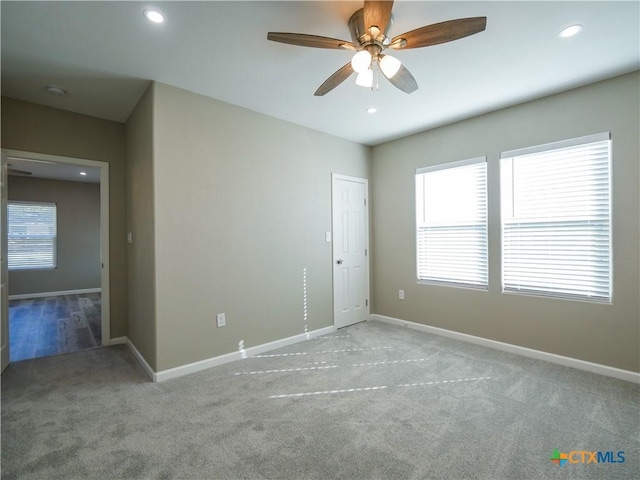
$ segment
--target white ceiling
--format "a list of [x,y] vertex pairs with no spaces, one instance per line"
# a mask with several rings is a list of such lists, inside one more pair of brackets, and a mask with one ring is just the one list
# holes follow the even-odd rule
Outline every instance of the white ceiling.
[[[640,65],[640,1],[579,2],[517,1],[452,1],[440,2],[396,1],[391,37],[424,25],[462,17],[487,16],[487,31],[448,44],[394,53],[415,76],[421,89],[408,96],[381,78],[378,92],[355,86],[353,77],[322,98],[312,96],[318,86],[352,57],[348,51],[307,48],[268,42],[267,31],[306,33],[350,40],[346,21],[363,3],[358,1],[282,2],[167,2],[152,0],[145,2],[1,2],[2,30],[2,95],[122,122],[126,120],[150,80],[162,82],[370,146],[468,117],[639,69]],[[168,18],[162,26],[149,23],[141,13],[154,5]],[[585,27],[578,36],[563,40],[557,36],[563,27],[578,22]],[[43,87],[52,83],[68,89],[69,97],[61,98],[46,94]],[[364,110],[375,105],[379,111],[372,116]]]
[[[71,164],[57,163],[21,157],[9,156],[7,160],[10,176],[12,170],[17,170],[23,172],[30,172],[30,174],[21,176],[31,178],[41,178],[88,183],[100,183],[100,169],[96,168]],[[11,182],[11,176],[8,181]]]

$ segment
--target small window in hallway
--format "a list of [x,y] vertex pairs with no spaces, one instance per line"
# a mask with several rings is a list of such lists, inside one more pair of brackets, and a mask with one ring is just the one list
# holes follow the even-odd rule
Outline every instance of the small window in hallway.
[[15,201],[10,201],[7,205],[8,266],[9,270],[28,269],[49,269],[56,268],[56,203],[46,203]]

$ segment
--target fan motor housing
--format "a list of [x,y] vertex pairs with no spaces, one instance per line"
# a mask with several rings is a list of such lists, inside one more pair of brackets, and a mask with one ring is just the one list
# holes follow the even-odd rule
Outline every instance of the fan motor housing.
[[364,25],[364,9],[358,9],[349,19],[348,25],[351,36],[352,42],[361,48],[375,43],[379,45],[382,49],[383,45],[383,41],[389,39],[389,34],[393,21],[393,16],[391,15],[384,32],[381,32],[384,38],[372,38],[367,29],[369,28]]

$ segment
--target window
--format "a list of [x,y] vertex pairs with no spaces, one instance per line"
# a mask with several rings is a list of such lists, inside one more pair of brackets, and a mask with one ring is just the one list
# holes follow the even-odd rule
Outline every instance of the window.
[[19,202],[12,201],[7,203],[8,265],[9,270],[26,269],[43,269],[56,267],[56,205],[51,203]]
[[488,280],[487,223],[487,191],[486,174],[487,168],[486,157],[439,166],[418,169],[416,173],[417,274],[418,280],[422,281],[487,289]]
[[611,301],[610,176],[610,134],[606,133],[502,154],[501,158],[502,257],[503,291],[600,301]]

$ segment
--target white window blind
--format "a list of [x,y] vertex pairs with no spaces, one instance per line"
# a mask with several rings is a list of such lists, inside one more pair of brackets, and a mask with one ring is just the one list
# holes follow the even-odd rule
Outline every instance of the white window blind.
[[486,156],[461,162],[433,167],[418,169],[416,173],[417,274],[419,281],[474,287],[486,289],[488,284],[487,221],[487,190],[486,173],[487,169]]
[[56,205],[51,203],[19,202],[7,202],[7,224],[8,246],[7,254],[8,268],[12,270],[21,269],[39,269],[56,267]]
[[611,302],[610,165],[611,149],[609,132],[538,147],[503,153],[501,162],[502,254],[503,291]]

